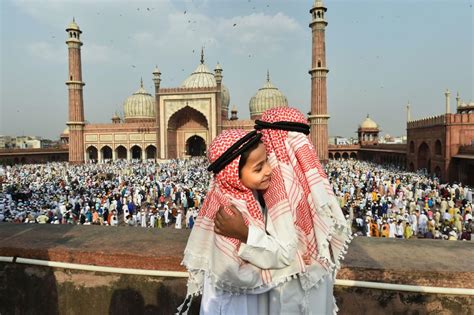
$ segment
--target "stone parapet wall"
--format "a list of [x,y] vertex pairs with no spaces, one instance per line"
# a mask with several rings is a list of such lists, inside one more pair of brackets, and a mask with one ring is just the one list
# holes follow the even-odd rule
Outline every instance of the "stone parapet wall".
[[360,149],[360,145],[339,145],[329,144],[328,146],[328,150],[330,151],[335,150],[339,150],[341,151],[346,150],[344,151],[358,150]]
[[461,114],[457,114],[449,115],[448,118],[448,123],[451,124],[474,124],[474,113],[465,113]]
[[174,88],[160,88],[158,92],[158,94],[162,95],[164,94],[168,94],[189,93],[198,93],[203,92],[201,93],[217,92],[217,88],[215,87],[211,87],[191,88],[180,87],[176,87]]
[[474,155],[474,143],[473,145],[465,146],[461,146],[459,149],[459,154],[465,154]]
[[26,149],[0,149],[0,155],[20,155],[39,154],[46,154],[63,153],[67,153],[69,148],[65,147],[59,147],[57,148],[48,148]]
[[422,119],[409,121],[407,124],[407,129],[415,128],[428,127],[440,125],[444,125],[446,122],[446,118],[445,120],[446,115],[442,114],[444,115],[426,117]]
[[240,120],[223,120],[223,127],[222,125],[223,130],[230,129],[236,129],[253,130],[255,125],[255,121],[253,120],[244,120],[238,119]]
[[[186,279],[161,276],[141,276],[46,267],[17,263],[1,262],[0,270],[0,314],[14,314],[35,313],[36,309],[51,314],[172,314],[176,306],[184,300]],[[161,229],[150,229],[135,227],[74,226],[70,225],[24,225],[0,224],[0,256],[17,257],[101,266],[172,271],[185,271],[180,264],[189,230]],[[470,266],[474,258],[474,242],[430,240],[407,240],[359,237],[354,239],[336,279],[456,288],[474,289],[474,272]],[[340,314],[427,314],[434,313],[445,314],[470,314],[474,311],[473,300],[471,296],[430,294],[336,286],[334,293],[340,309]],[[197,300],[191,313],[196,315],[199,304]]]
[[407,123],[407,129],[429,127],[443,125],[466,124],[474,124],[474,113],[463,113],[461,114],[445,114],[437,116],[432,116],[417,120],[412,120]]

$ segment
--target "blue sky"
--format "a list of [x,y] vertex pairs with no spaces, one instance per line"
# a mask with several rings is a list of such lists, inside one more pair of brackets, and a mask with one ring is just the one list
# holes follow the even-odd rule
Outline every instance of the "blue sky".
[[[310,106],[311,31],[309,27],[312,0],[244,0],[131,1],[53,0],[5,0],[0,3],[0,63],[0,135],[37,135],[56,140],[65,127],[67,116],[67,50],[65,29],[74,16],[82,31],[82,46],[85,114],[89,122],[109,122],[115,111],[121,112],[123,101],[138,89],[141,76],[148,92],[153,93],[152,71],[156,65],[161,69],[163,87],[177,87],[198,66],[201,45],[205,47],[205,62],[212,70],[218,61],[223,68],[224,84],[230,89],[231,105],[237,105],[240,118],[249,118],[248,101],[264,83],[268,68],[273,83],[287,96],[290,105],[308,113]],[[444,92],[447,87],[451,92],[451,106],[454,111],[456,91],[466,103],[473,99],[474,81],[473,0],[357,0],[334,1],[326,0],[328,26],[326,32],[328,75],[328,111],[331,116],[329,128],[331,136],[354,136],[359,123],[369,114],[380,126],[384,134],[405,135],[406,119],[405,105],[409,100],[412,105],[412,118],[419,118],[440,114],[444,111]]]

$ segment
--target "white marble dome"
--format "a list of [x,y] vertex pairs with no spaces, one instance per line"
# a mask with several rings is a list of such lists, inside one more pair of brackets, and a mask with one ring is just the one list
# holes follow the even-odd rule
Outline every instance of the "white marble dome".
[[377,123],[370,118],[368,114],[367,117],[360,125],[360,128],[363,129],[378,129],[378,127]]
[[126,99],[123,106],[124,112],[124,118],[126,121],[130,119],[155,119],[155,99],[144,89],[143,85],[143,81],[141,81],[141,85],[139,89],[131,96]]
[[251,117],[262,114],[266,110],[271,108],[282,107],[288,107],[288,102],[286,96],[277,88],[271,83],[270,78],[267,72],[267,80],[263,87],[259,89],[257,93],[250,99],[249,105],[250,113]]
[[[185,79],[181,85],[181,87],[192,88],[197,88],[216,87],[217,85],[214,73],[212,73],[204,63],[203,57],[201,62],[193,73],[189,77]],[[222,91],[221,96],[221,100],[222,110],[227,110],[228,112],[230,101],[230,94],[228,88],[223,84],[221,84],[221,89]],[[219,64],[216,68],[218,67],[221,69]]]

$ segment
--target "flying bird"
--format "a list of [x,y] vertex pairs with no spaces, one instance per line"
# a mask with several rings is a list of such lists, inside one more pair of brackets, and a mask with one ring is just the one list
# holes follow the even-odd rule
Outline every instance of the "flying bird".
[[234,23],[233,26],[234,27],[238,24]]

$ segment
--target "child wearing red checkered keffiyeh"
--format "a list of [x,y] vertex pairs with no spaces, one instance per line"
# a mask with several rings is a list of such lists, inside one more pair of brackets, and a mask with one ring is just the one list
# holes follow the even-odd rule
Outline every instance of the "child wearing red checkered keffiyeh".
[[332,188],[322,168],[315,150],[307,134],[293,131],[296,124],[306,125],[308,134],[309,130],[305,116],[298,110],[286,107],[269,109],[262,114],[261,120],[256,121],[256,129],[261,130],[269,161],[272,167],[272,182],[269,189],[265,191],[264,198],[269,210],[269,215],[276,215],[272,209],[281,203],[287,201],[290,206],[298,239],[298,252],[303,254],[306,265],[306,272],[298,275],[305,295],[302,307],[317,313],[325,313],[336,312],[337,308],[334,304],[324,304],[317,292],[327,290],[326,301],[333,301],[332,288],[336,270],[340,267],[340,262],[346,252],[348,243],[352,239],[350,226],[345,217],[334,196]]
[[[238,157],[216,175],[203,209],[201,231],[191,234],[183,262],[191,273],[188,283],[188,296],[204,292],[201,313],[218,309],[223,313],[254,313],[257,308],[259,313],[278,314],[291,312],[305,314],[316,312],[331,313],[336,311],[332,291],[334,272],[345,250],[350,233],[340,209],[334,199],[331,189],[308,137],[301,132],[302,128],[295,125],[307,123],[303,115],[292,109],[265,113],[262,118],[267,124],[260,124],[269,156],[269,161],[273,169],[270,187],[264,194],[268,208],[267,227],[263,223],[260,210],[252,192],[243,187],[238,177]],[[233,205],[241,211],[249,228],[249,236],[246,244],[213,233],[213,221],[220,205]],[[209,150],[209,158],[212,163],[246,133],[240,131],[233,134],[225,132],[215,139]],[[265,243],[272,242],[277,249],[270,253],[265,252]],[[207,288],[215,288],[212,292],[214,300],[205,298]],[[282,131],[280,121],[286,122],[291,128]],[[227,306],[226,311],[222,311],[222,302]],[[269,129],[268,123],[276,125]],[[233,257],[237,261],[231,261],[228,257]],[[214,302],[220,303],[217,307]]]
[[[241,155],[235,157],[214,175],[206,198],[189,238],[184,254],[183,263],[189,271],[188,290],[187,299],[179,311],[187,310],[192,296],[202,294],[201,314],[212,314],[216,312],[224,314],[243,314],[268,313],[268,297],[267,292],[282,283],[292,280],[305,270],[305,265],[301,255],[297,251],[297,236],[289,205],[284,201],[271,210],[278,212],[278,216],[269,212],[266,217],[271,219],[265,220],[262,209],[255,197],[256,192],[244,186],[239,176],[239,164]],[[221,206],[234,206],[241,214],[248,229],[248,238],[245,243],[237,239],[215,234],[214,220]],[[228,155],[228,150],[249,133],[242,130],[226,130],[213,140],[208,151],[209,161],[215,165],[218,159]],[[255,131],[251,133],[257,135]]]

